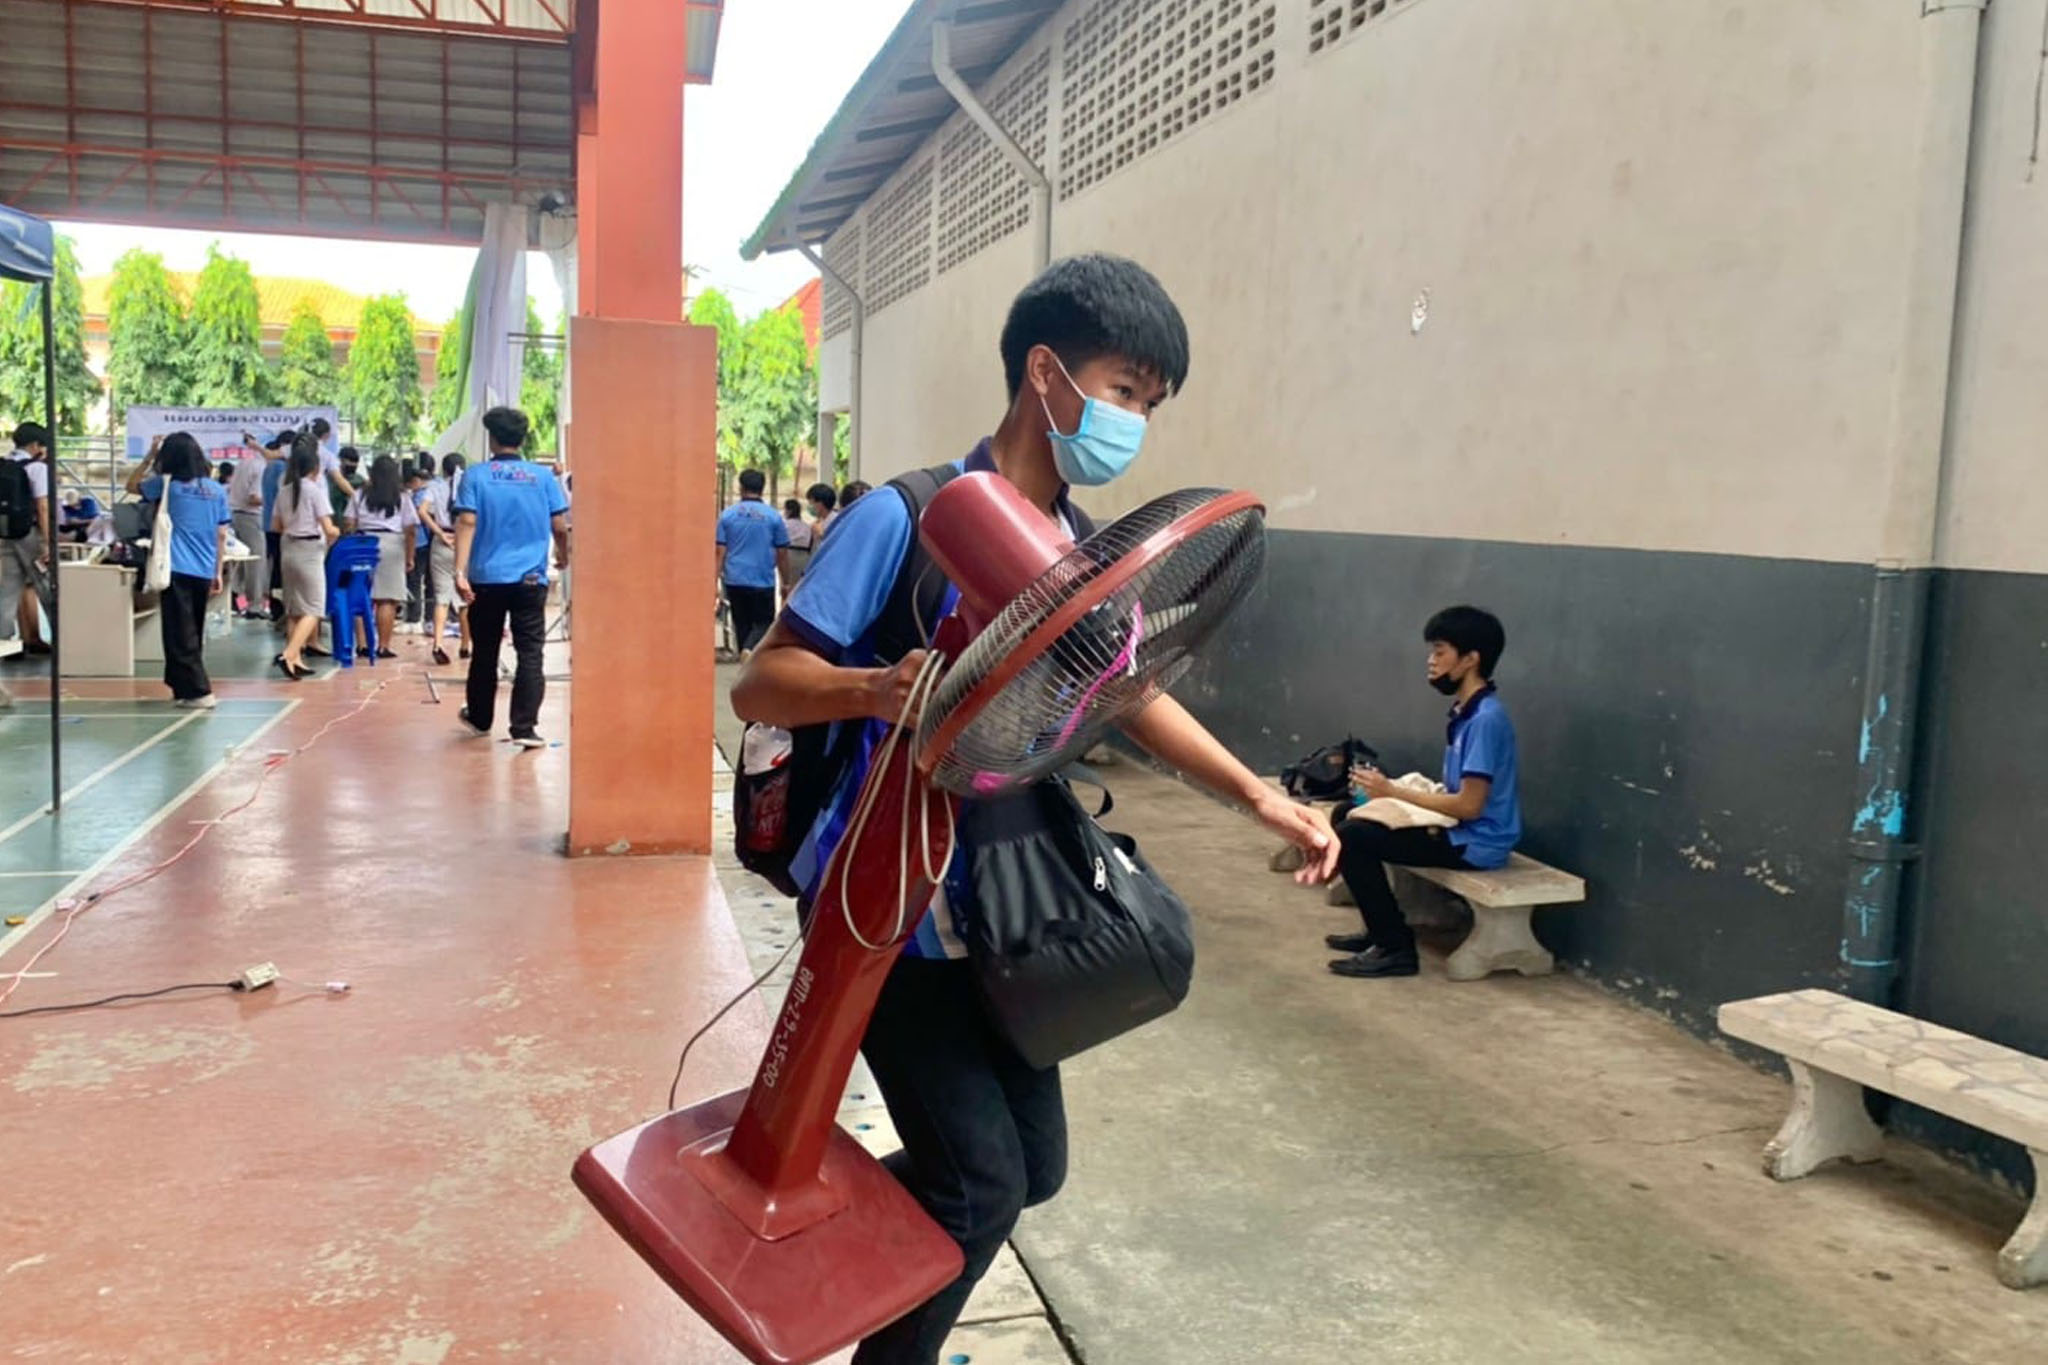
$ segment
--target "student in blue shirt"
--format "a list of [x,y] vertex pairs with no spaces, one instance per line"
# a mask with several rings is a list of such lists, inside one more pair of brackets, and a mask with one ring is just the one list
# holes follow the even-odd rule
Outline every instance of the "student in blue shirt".
[[749,469],[739,473],[740,501],[723,511],[716,528],[716,576],[730,610],[734,637],[742,661],[746,660],[773,622],[776,610],[775,590],[778,579],[787,587],[793,580],[787,524],[763,499],[766,479],[760,470]]
[[212,477],[213,468],[195,438],[181,431],[165,436],[151,454],[157,473],[139,483],[139,491],[147,501],[162,499],[171,524],[170,582],[158,601],[165,662],[163,676],[177,706],[196,709],[212,709],[216,703],[202,657],[209,598],[223,590],[222,561],[231,515],[225,487]]
[[261,519],[263,530],[265,564],[263,601],[253,604],[252,617],[277,621],[283,619],[281,537],[273,527],[278,496],[284,485],[293,440],[296,433],[288,428],[261,445],[267,459],[260,482],[262,500]]
[[[905,1147],[884,1164],[961,1247],[966,1267],[959,1280],[860,1344],[854,1365],[929,1365],[1023,1208],[1052,1197],[1064,1179],[1068,1143],[1058,1069],[1034,1069],[1003,1039],[980,1001],[953,918],[953,894],[926,908],[884,986],[861,1046]],[[1107,484],[1135,460],[1152,414],[1185,381],[1189,341],[1181,315],[1157,279],[1133,261],[1091,254],[1056,262],[1024,289],[1012,305],[999,340],[1009,400],[995,431],[959,464],[1006,477],[1047,520],[1071,527],[1069,484]],[[878,629],[914,532],[906,499],[886,487],[848,501],[731,693],[737,715],[788,729],[827,722],[862,725],[867,746],[899,718],[925,659],[923,649],[888,658],[877,649]],[[1325,881],[1335,869],[1337,844],[1326,817],[1261,782],[1173,698],[1163,695],[1124,722],[1124,733],[1154,755],[1309,853],[1298,880]],[[830,856],[865,767],[864,756],[828,801],[794,870],[813,879]],[[946,885],[960,885],[957,860]]]
[[471,735],[486,736],[491,732],[498,682],[498,655],[509,618],[517,662],[509,709],[510,739],[524,749],[546,747],[535,727],[545,691],[543,659],[551,541],[555,568],[568,564],[567,501],[554,471],[521,458],[531,427],[525,412],[500,406],[487,411],[482,418],[490,443],[491,461],[466,474],[452,503],[456,521],[454,589],[469,608],[474,647],[460,721]]
[[1455,699],[1449,715],[1442,793],[1419,792],[1395,785],[1375,768],[1359,768],[1353,773],[1354,789],[1367,799],[1390,796],[1457,821],[1452,827],[1390,828],[1364,819],[1348,819],[1340,826],[1340,869],[1365,921],[1363,933],[1326,936],[1327,946],[1352,955],[1329,963],[1335,974],[1362,978],[1412,976],[1420,971],[1414,936],[1388,884],[1385,864],[1443,868],[1494,869],[1505,865],[1522,834],[1515,732],[1491,677],[1505,646],[1504,627],[1494,615],[1468,605],[1438,611],[1425,626],[1424,638],[1429,647],[1427,678],[1432,689]]

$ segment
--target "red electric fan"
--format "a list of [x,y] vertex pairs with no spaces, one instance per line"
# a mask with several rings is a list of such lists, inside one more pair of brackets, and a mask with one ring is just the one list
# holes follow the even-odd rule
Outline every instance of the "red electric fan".
[[911,698],[923,710],[914,748],[899,726],[879,746],[851,822],[823,878],[791,987],[751,1087],[679,1109],[592,1146],[574,1164],[575,1183],[658,1274],[750,1360],[765,1365],[812,1362],[894,1320],[958,1276],[963,1263],[956,1245],[833,1117],[885,976],[951,857],[956,800],[1017,791],[1079,756],[1120,718],[1155,698],[1192,663],[1192,653],[1248,594],[1264,563],[1263,509],[1250,495],[1206,488],[1165,495],[1073,546],[1000,475],[959,475],[932,497],[918,528],[925,548],[961,594]]

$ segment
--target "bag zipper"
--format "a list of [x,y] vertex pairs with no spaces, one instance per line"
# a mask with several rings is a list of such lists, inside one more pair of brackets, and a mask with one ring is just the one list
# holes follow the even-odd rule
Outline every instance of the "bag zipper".
[[1106,862],[1101,856],[1095,856],[1094,861],[1094,889],[1098,892],[1106,891],[1108,883]]

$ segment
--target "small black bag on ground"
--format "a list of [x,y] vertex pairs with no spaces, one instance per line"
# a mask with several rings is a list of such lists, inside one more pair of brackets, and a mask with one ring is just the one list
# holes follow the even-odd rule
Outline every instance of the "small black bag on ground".
[[1194,960],[1192,921],[1185,905],[1138,854],[1134,839],[1106,831],[1084,810],[1065,781],[1051,778],[1014,797],[963,805],[961,836],[969,855],[974,903],[965,918],[970,962],[994,1024],[1030,1065],[1045,1068],[1176,1009],[1189,990]]
[[1288,795],[1302,801],[1333,800],[1348,795],[1350,770],[1354,765],[1377,763],[1377,751],[1354,737],[1347,736],[1341,743],[1319,748],[1281,770],[1281,782]]

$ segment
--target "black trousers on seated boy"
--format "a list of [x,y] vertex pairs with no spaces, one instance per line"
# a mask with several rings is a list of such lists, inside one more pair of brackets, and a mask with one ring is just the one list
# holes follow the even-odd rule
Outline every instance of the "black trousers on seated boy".
[[960,1244],[966,1263],[961,1276],[921,1306],[861,1342],[852,1365],[932,1365],[978,1282],[1008,1238],[1022,1209],[1050,1200],[1066,1178],[1067,1135],[1058,1068],[1034,1069],[997,1033],[980,1001],[967,961],[902,957],[893,966],[861,1045],[904,1146],[884,1163],[941,1227]]
[[1415,952],[1415,937],[1390,888],[1385,865],[1445,868],[1470,868],[1463,851],[1451,843],[1442,827],[1415,827],[1395,829],[1367,820],[1349,819],[1337,826],[1341,845],[1340,872],[1352,894],[1364,922],[1365,936],[1381,955],[1390,957]]

